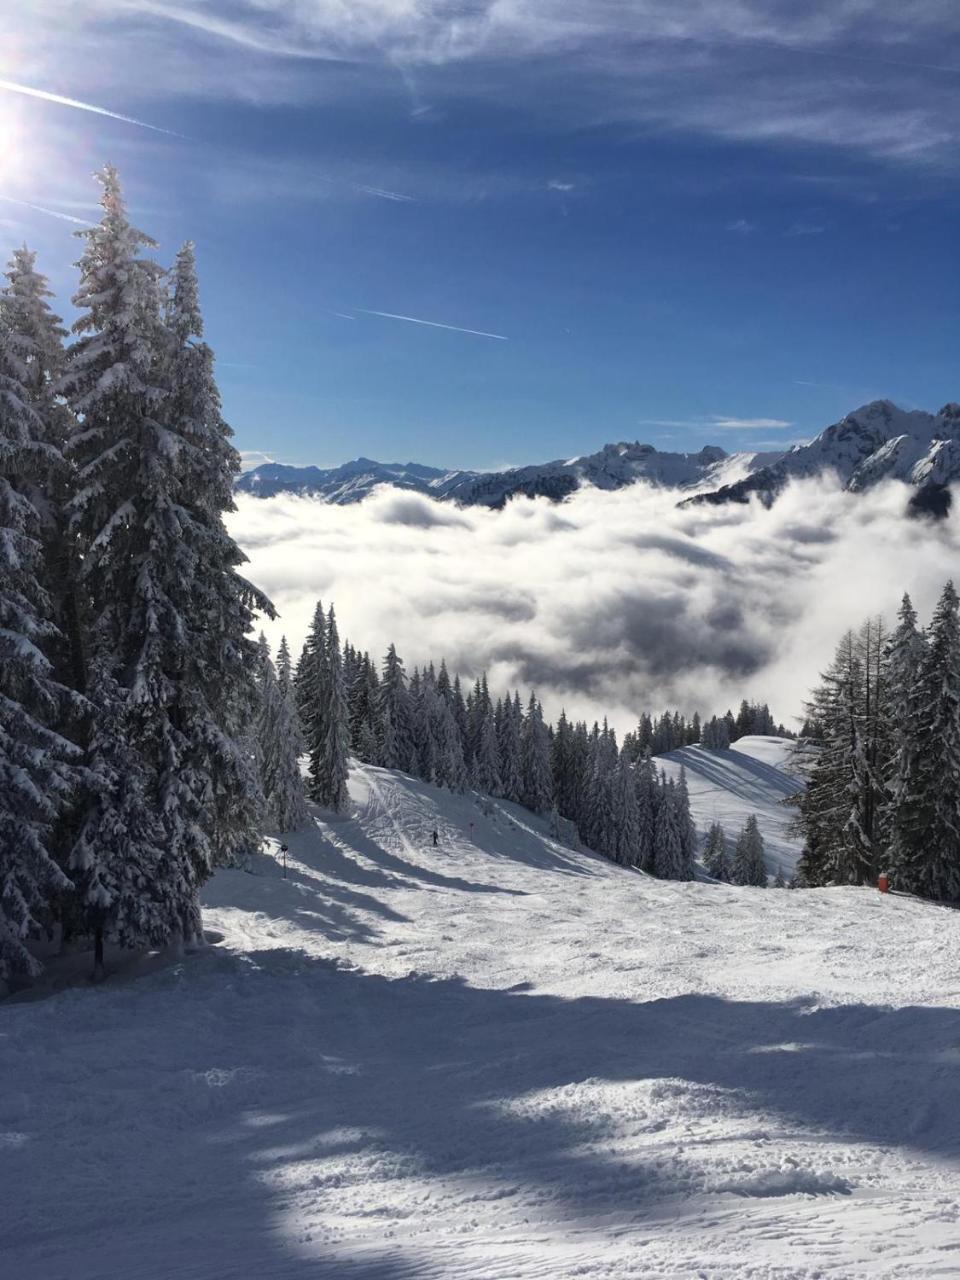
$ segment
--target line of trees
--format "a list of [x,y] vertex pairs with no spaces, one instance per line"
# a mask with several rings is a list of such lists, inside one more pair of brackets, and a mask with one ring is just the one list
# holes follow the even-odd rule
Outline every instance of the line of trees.
[[801,884],[871,883],[880,871],[890,871],[896,887],[942,901],[960,901],[960,602],[952,582],[946,583],[927,628],[921,628],[909,597],[904,595],[895,629],[889,631],[881,618],[869,619],[858,632],[846,632],[807,709],[807,728],[820,745],[808,767],[808,787],[796,800],[805,847],[798,871]]
[[249,634],[256,613],[273,614],[269,601],[237,573],[244,557],[222,524],[240,463],[221,413],[210,348],[204,342],[193,247],[185,244],[169,271],[144,254],[156,244],[128,220],[116,171],[100,172],[102,219],[82,237],[73,342],[50,307],[51,292],[27,248],[14,252],[0,289],[0,983],[39,972],[27,941],[53,929],[94,938],[96,966],[101,966],[105,937],[132,946],[200,938],[199,888],[213,868],[258,845],[262,803],[250,733],[261,706],[261,657]]
[[[294,680],[310,798],[327,808],[340,809],[345,801],[348,757],[404,772],[458,792],[468,788],[517,803],[540,815],[552,815],[556,830],[570,823],[585,844],[619,863],[672,879],[691,879],[698,845],[684,770],[675,781],[656,769],[653,756],[700,740],[716,750],[730,746],[731,737],[778,731],[766,704],[742,703],[738,716],[714,717],[702,727],[698,714],[688,721],[678,713],[641,717],[636,731],[626,734],[621,745],[609,724],[570,722],[563,711],[555,724],[547,723],[535,692],[522,703],[519,692],[493,700],[484,673],[465,694],[458,674],[451,678],[445,662],[407,673],[394,645],[389,646],[381,666],[347,641],[341,649],[334,611],[317,604]],[[296,762],[288,748],[285,776],[291,776]],[[263,786],[270,806],[271,785]],[[302,741],[287,733],[284,742]]]

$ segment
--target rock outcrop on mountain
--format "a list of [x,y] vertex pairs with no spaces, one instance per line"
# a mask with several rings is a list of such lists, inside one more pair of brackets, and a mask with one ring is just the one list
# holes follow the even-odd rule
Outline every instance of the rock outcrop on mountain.
[[859,408],[825,430],[808,444],[795,446],[775,462],[743,478],[685,500],[694,503],[747,502],[753,495],[770,504],[792,479],[834,473],[848,492],[862,492],[885,480],[896,479],[915,488],[909,504],[913,514],[944,515],[950,506],[949,485],[960,478],[960,405],[948,404],[936,415],[917,410],[905,411],[888,400],[878,400]]

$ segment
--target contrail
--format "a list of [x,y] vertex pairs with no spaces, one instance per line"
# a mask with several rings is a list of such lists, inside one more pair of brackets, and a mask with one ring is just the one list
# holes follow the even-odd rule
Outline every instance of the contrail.
[[394,319],[447,330],[504,341],[510,340],[507,336],[466,328],[399,314],[361,308],[353,308],[359,312],[365,314]]
[[110,110],[54,93],[6,80],[0,79],[0,90],[15,93],[106,117],[170,136],[179,137],[184,136],[174,132]]
[[13,204],[75,224],[86,227],[94,225],[91,221],[80,218],[22,200],[4,195],[0,195],[0,199]]

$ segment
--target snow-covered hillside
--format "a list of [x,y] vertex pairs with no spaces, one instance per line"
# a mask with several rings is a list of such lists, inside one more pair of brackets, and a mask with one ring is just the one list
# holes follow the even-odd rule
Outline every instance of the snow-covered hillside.
[[[4,1273],[19,1280],[251,1280],[591,1280],[953,1276],[960,1233],[960,1118],[955,1101],[960,1039],[959,914],[870,890],[776,891],[657,881],[554,843],[538,820],[504,803],[476,802],[371,766],[352,772],[352,812],[291,836],[287,878],[276,856],[259,856],[248,871],[222,871],[206,889],[206,923],[217,943],[156,970],[0,1005],[0,1220]],[[767,764],[779,775],[778,745],[758,739],[723,762],[750,808],[760,809]]]
[[713,751],[692,745],[659,758],[656,763],[671,776],[678,777],[681,766],[686,769],[692,814],[701,836],[715,820],[722,824],[731,845],[749,816],[755,813],[765,844],[765,856],[768,872],[774,876],[779,867],[788,878],[795,868],[801,852],[801,841],[787,830],[796,813],[782,802],[803,788],[792,758],[796,742],[778,737],[746,736],[736,741],[730,750]]

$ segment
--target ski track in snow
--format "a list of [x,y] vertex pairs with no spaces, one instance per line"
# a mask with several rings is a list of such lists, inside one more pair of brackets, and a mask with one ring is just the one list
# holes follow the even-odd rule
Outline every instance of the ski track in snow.
[[[454,796],[403,776],[363,766],[351,774],[352,811],[290,836],[287,879],[274,856],[258,856],[250,872],[221,871],[206,889],[206,924],[221,942],[125,979],[0,1004],[0,1273],[15,1280],[625,1280],[680,1278],[779,1280],[960,1276],[960,978],[957,973],[960,913],[863,888],[789,892],[659,882],[551,841],[544,823],[510,804]],[[768,841],[781,839],[784,744],[748,738],[732,753],[676,752],[666,767],[686,761],[698,824],[720,817],[731,834],[756,810]]]

